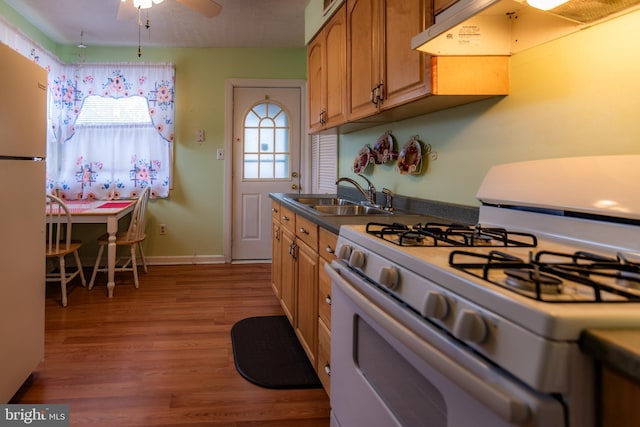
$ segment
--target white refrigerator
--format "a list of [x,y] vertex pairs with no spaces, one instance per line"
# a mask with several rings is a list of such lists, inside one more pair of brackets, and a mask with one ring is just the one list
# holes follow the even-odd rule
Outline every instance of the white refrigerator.
[[45,247],[45,207],[46,102],[47,73],[44,69],[0,42],[0,386],[0,403],[7,403],[44,358]]

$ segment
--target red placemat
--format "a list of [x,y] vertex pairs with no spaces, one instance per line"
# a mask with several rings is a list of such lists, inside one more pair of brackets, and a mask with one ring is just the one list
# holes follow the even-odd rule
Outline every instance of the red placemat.
[[131,201],[123,201],[117,202],[107,202],[97,207],[100,208],[122,208],[127,206],[131,204]]

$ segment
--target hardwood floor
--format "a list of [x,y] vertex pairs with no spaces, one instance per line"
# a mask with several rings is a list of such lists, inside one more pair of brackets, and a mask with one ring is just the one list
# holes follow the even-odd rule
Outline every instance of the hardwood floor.
[[68,308],[60,305],[59,287],[48,285],[46,304],[46,329],[45,358],[30,382],[17,394],[14,403],[64,403],[70,405],[70,426],[285,426],[329,426],[329,400],[323,389],[299,390],[275,390],[262,388],[245,380],[235,371],[230,338],[230,328],[237,321],[251,316],[284,314],[270,286],[270,264],[242,264],[236,265],[149,266],[149,273],[140,275],[140,288],[135,290],[131,274],[117,275],[114,299],[106,296],[106,276],[98,277],[94,289],[89,291],[77,285],[70,289]]

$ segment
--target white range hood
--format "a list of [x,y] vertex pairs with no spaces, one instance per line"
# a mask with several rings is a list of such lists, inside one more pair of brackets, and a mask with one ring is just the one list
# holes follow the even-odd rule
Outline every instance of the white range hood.
[[529,6],[525,0],[460,0],[436,16],[436,23],[412,39],[412,48],[437,56],[452,55],[511,55],[524,50],[640,8],[640,0],[572,0],[551,10],[545,11]]

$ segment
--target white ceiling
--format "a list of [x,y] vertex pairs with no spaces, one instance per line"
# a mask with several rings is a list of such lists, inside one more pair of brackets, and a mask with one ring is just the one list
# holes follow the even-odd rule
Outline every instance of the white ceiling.
[[[142,27],[141,40],[143,46],[166,47],[264,47],[287,48],[304,46],[304,12],[309,0],[214,0],[222,6],[221,14],[212,18],[207,18],[175,0],[165,0],[149,9],[150,27],[149,32]],[[118,46],[138,46],[137,15],[127,20],[118,20],[117,15],[121,0],[5,0],[8,5],[57,43],[78,45],[83,31],[83,43],[89,47],[93,45]]]

